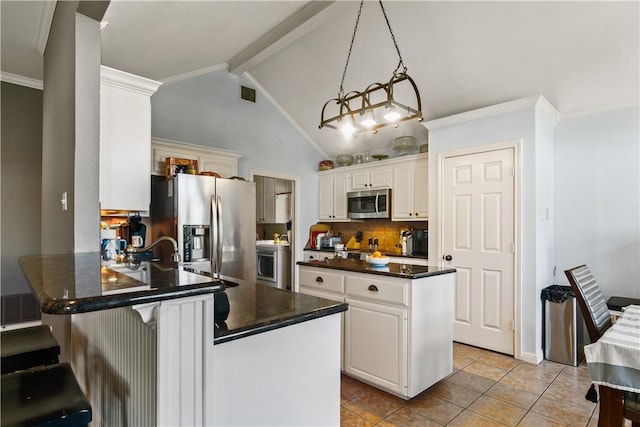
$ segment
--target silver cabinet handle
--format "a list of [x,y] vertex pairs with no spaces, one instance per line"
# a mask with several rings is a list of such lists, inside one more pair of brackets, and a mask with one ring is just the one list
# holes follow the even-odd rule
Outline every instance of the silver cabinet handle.
[[372,284],[368,288],[369,291],[378,292],[378,290],[377,286]]

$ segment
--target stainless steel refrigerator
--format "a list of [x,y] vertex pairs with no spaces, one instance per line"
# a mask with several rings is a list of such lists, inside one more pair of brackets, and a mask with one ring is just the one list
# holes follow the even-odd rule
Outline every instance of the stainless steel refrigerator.
[[[168,179],[155,177],[152,181],[151,220],[153,241],[162,236],[171,236],[177,240],[180,253],[181,265],[203,271],[213,273],[215,277],[256,281],[256,194],[255,183],[207,176],[184,174],[177,174],[174,178]],[[172,249],[170,244],[159,244],[155,253],[163,259],[169,259]]]

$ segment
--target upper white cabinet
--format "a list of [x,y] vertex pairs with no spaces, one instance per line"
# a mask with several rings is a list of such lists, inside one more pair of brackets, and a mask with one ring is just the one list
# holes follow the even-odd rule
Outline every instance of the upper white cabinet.
[[375,167],[358,170],[354,170],[352,173],[352,183],[351,190],[383,188],[391,188],[393,180],[392,177],[393,176],[392,167],[389,166],[385,167]]
[[403,156],[397,158],[319,172],[319,220],[326,221],[348,221],[347,214],[347,192],[357,190],[388,188],[392,190],[392,220],[399,221],[424,221],[428,219],[428,154],[424,153],[415,155]]
[[150,170],[151,108],[150,97],[162,83],[137,76],[101,65],[100,108],[100,204],[102,210],[115,210],[148,211],[150,202]]
[[347,192],[350,191],[350,185],[351,173],[333,173],[320,176],[319,181],[319,219],[326,221],[343,221],[347,220]]
[[393,166],[392,220],[412,221],[424,221],[428,219],[428,162],[426,156],[420,156],[398,163]]
[[237,175],[237,164],[241,154],[227,150],[175,141],[156,138],[151,139],[151,166],[152,174],[157,175],[165,175],[166,158],[170,157],[186,159],[197,160],[199,172],[207,171],[219,173],[223,178],[229,178]]
[[255,176],[254,181],[256,184],[256,219],[257,223],[285,223],[290,220],[289,197],[287,193],[291,192],[288,181],[271,177]]

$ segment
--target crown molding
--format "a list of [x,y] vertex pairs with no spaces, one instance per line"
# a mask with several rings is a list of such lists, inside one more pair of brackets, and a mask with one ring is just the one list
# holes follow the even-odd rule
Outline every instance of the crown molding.
[[163,84],[168,84],[192,78],[211,73],[219,71],[228,69],[228,63],[224,62],[224,63],[217,64],[207,67],[199,69],[189,72],[165,78],[160,80]]
[[249,79],[258,89],[265,97],[294,127],[314,148],[326,158],[329,158],[328,154],[308,135],[288,113],[260,84],[249,72],[244,72],[243,75]]
[[126,72],[102,65],[101,66],[101,83],[139,93],[150,96],[154,94],[162,83]]
[[430,130],[462,123],[483,118],[489,117],[520,110],[528,108],[540,108],[554,117],[557,122],[558,113],[552,105],[541,95],[537,95],[515,100],[461,113],[438,119],[423,122],[423,126]]
[[559,118],[561,121],[564,120],[573,119],[591,115],[598,114],[630,108],[640,106],[640,101],[631,101],[633,102],[622,103],[604,106],[595,107],[595,108],[572,111],[573,112],[561,113],[559,114]]
[[36,50],[42,55],[45,51],[52,22],[53,17],[57,1],[53,0],[52,0],[42,2],[42,9],[39,23],[38,27],[39,27],[35,42]]
[[0,80],[5,82],[27,87],[33,88],[34,89],[43,90],[43,81],[5,72],[0,72]]

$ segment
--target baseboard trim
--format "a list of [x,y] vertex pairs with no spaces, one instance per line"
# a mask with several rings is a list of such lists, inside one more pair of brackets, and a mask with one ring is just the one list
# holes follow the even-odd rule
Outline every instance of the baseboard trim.
[[542,352],[532,353],[523,352],[521,355],[520,360],[529,363],[538,365],[543,359],[542,354]]

